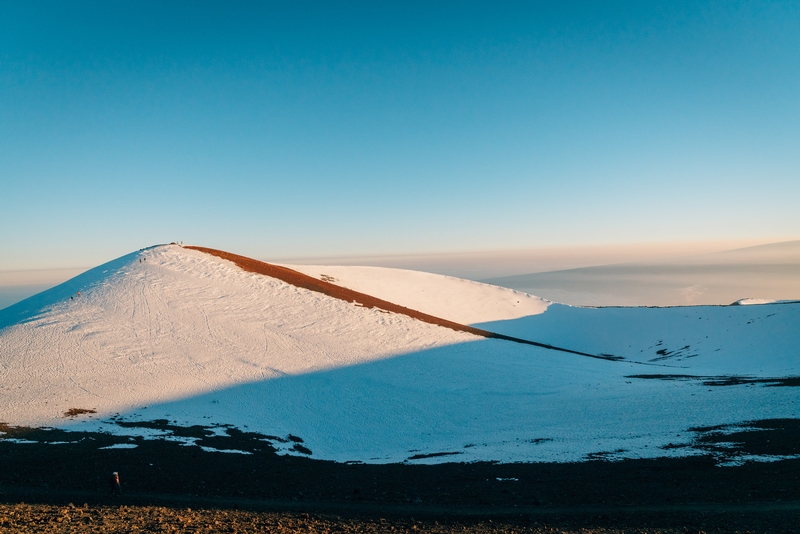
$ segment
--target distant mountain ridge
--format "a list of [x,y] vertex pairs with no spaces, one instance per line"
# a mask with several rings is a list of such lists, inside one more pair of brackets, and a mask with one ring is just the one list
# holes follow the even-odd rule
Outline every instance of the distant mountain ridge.
[[679,258],[655,263],[629,263],[588,267],[487,279],[481,281],[538,295],[549,300],[576,305],[607,306],[615,305],[630,306],[650,305],[665,306],[692,305],[725,305],[743,298],[781,300],[800,300],[800,240]]

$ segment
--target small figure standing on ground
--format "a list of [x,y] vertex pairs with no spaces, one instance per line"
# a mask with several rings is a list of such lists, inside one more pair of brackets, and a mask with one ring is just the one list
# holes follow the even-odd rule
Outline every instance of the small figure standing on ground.
[[118,472],[113,472],[110,481],[110,487],[109,496],[117,496],[117,497],[121,495],[121,489],[119,476]]

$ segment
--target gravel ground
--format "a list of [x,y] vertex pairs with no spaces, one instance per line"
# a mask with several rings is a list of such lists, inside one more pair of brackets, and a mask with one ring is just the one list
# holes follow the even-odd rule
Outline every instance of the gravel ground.
[[[343,533],[354,532],[399,533],[429,532],[434,533],[570,533],[593,534],[640,533],[663,534],[672,533],[761,532],[765,533],[794,532],[798,517],[776,522],[770,514],[731,515],[723,513],[711,514],[697,514],[688,518],[682,514],[683,525],[657,526],[670,518],[662,514],[646,514],[635,517],[618,518],[602,516],[586,517],[518,518],[513,521],[483,519],[470,521],[458,520],[375,519],[349,518],[301,513],[294,514],[237,510],[201,509],[143,506],[35,505],[25,504],[0,505],[0,529],[6,533],[39,532],[43,533],[184,532],[210,532],[246,533],[257,532],[293,533]],[[623,525],[606,526],[598,524],[604,522],[619,522]],[[639,522],[639,525],[625,525],[630,521]]]

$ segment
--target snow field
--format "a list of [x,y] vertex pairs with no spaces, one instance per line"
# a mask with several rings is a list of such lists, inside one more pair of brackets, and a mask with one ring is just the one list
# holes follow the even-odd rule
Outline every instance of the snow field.
[[[581,461],[600,453],[612,458],[647,457],[694,454],[691,428],[798,416],[798,388],[748,383],[710,388],[701,381],[631,378],[638,375],[688,375],[774,378],[798,376],[800,304],[678,308],[578,308],[554,304],[509,290],[437,275],[379,268],[291,267],[310,275],[333,277],[344,286],[427,313],[476,325],[487,330],[595,354],[613,354],[623,361],[601,360],[462,333],[373,309],[367,309],[242,270],[226,260],[177,246],[159,246],[120,258],[0,312],[0,420],[14,425],[51,426],[163,437],[157,430],[121,428],[109,417],[116,414],[127,421],[165,419],[180,425],[233,426],[274,436],[300,436],[316,458],[344,461],[430,463],[448,461]],[[92,408],[98,415],[71,420],[61,415],[70,408]],[[295,454],[288,445],[277,444],[283,453]],[[663,449],[668,444],[688,447]]]

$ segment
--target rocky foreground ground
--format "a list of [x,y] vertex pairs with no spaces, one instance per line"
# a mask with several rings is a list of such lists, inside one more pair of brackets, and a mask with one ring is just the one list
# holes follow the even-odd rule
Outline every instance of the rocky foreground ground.
[[7,533],[38,532],[46,533],[185,532],[209,533],[216,532],[239,533],[265,532],[286,533],[342,533],[357,532],[380,533],[539,533],[543,534],[564,533],[598,534],[635,533],[704,533],[799,532],[798,514],[792,516],[750,511],[746,512],[640,513],[629,512],[615,515],[576,515],[572,514],[501,519],[461,519],[365,518],[299,513],[286,513],[220,509],[199,509],[153,506],[102,505],[54,505],[0,504],[0,530]]
[[[476,532],[597,533],[800,532],[800,423],[796,420],[755,421],[747,430],[723,433],[698,430],[698,443],[707,453],[679,458],[619,460],[601,455],[580,463],[546,464],[446,463],[437,465],[393,464],[344,464],[314,459],[307,454],[279,455],[260,436],[228,429],[228,437],[211,436],[201,428],[176,428],[161,420],[146,424],[178,437],[195,438],[197,446],[187,446],[175,440],[148,440],[101,433],[69,433],[57,430],[2,426],[0,445],[0,532]],[[119,471],[122,481],[122,496],[109,496],[110,472]],[[751,461],[758,455],[772,455],[773,461]],[[208,452],[238,449],[235,453]]]

